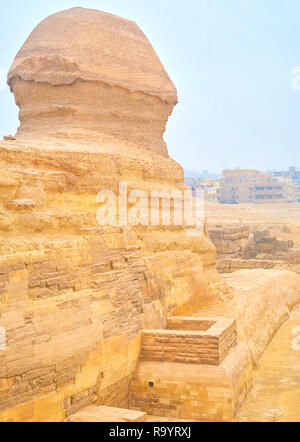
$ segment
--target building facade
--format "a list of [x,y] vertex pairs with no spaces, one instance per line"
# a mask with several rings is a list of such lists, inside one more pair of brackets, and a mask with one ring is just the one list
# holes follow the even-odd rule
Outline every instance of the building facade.
[[220,191],[220,202],[224,204],[258,203],[283,202],[286,200],[285,195],[285,188],[284,184],[267,173],[250,169],[248,170],[237,169],[233,170],[227,170],[223,171],[221,180]]
[[273,171],[269,173],[278,180],[283,183],[285,190],[286,198],[287,202],[292,203],[300,203],[300,171],[295,167],[289,167],[289,169],[285,171],[284,170],[280,171]]

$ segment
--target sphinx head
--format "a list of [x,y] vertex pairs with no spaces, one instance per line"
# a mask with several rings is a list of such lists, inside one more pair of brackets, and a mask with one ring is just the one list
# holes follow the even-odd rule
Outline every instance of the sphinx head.
[[149,41],[134,22],[109,14],[94,10],[79,8],[73,8],[48,17],[35,28],[18,53],[8,74],[8,83],[15,96],[15,100],[20,109],[20,126],[16,135],[17,139],[44,140],[69,140],[88,144],[95,141],[100,148],[106,143],[132,145],[167,156],[167,149],[163,137],[167,121],[177,101],[177,92]]

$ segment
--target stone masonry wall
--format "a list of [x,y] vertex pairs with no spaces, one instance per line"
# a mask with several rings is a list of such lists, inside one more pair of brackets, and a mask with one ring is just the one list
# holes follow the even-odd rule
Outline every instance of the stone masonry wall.
[[142,335],[142,344],[141,359],[147,361],[160,361],[214,365],[219,365],[226,356],[231,348],[236,345],[237,337],[236,322],[232,321],[230,325],[225,329],[217,329],[218,325],[214,325],[207,331],[171,330],[143,330]]
[[208,319],[203,319],[196,317],[186,317],[174,316],[176,317],[172,317],[168,318],[167,324],[167,328],[170,330],[179,330],[206,331],[210,329],[216,322],[216,321]]
[[164,416],[176,419],[191,419],[207,421],[231,421],[234,417],[236,411],[244,399],[245,395],[252,383],[252,364],[247,347],[244,343],[240,343],[232,349],[221,365],[217,366],[180,363],[149,361],[141,361],[133,378],[132,387],[131,404],[134,409],[144,411],[155,416]]
[[138,337],[142,322],[144,273],[145,267],[139,248],[135,246],[111,249],[106,249],[102,239],[85,239],[54,243],[47,249],[1,257],[0,271],[2,284],[1,288],[0,325],[6,329],[6,351],[0,352],[1,369],[0,374],[1,383],[0,410],[31,399],[37,395],[47,394],[75,381],[89,353],[101,340],[123,335],[130,341]]
[[217,338],[211,337],[199,336],[199,332],[155,331],[146,331],[148,330],[142,332],[142,347],[141,360],[154,361],[182,362],[198,364],[218,365],[219,361],[218,342]]
[[[179,260],[176,251],[164,254],[164,262],[168,264],[168,272],[161,278],[159,269],[162,256],[143,258],[139,245],[128,243],[127,238],[119,228],[94,235],[50,241],[40,241],[41,248],[0,256],[0,325],[6,332],[6,348],[0,351],[0,420],[9,421],[65,420],[66,415],[94,402],[104,405],[127,406],[129,398],[129,384],[137,363],[140,351],[140,333],[143,328],[151,326],[161,328],[165,326],[167,316],[186,303],[196,294],[193,288],[194,282],[189,272],[178,271]],[[180,259],[197,263],[197,256],[186,251]],[[159,280],[164,288],[160,289]]]

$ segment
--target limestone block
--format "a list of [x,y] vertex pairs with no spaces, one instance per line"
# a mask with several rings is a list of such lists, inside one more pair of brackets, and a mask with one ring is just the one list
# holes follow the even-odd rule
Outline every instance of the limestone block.
[[90,406],[68,417],[68,422],[145,422],[146,413],[136,411],[110,407],[100,406]]
[[[219,365],[227,355],[232,347],[236,345],[237,341],[236,320],[217,318],[191,318],[177,317],[168,320],[168,330],[142,330],[142,340],[141,359],[172,362],[184,362],[196,364]],[[179,328],[182,324],[182,329]]]
[[35,201],[33,199],[29,198],[25,198],[21,199],[16,199],[8,201],[7,201],[6,205],[9,210],[28,210],[33,209],[36,205]]
[[139,362],[132,384],[132,408],[141,410],[151,415],[180,419],[190,419],[208,421],[231,421],[234,417],[236,412],[252,383],[252,365],[246,344],[239,343],[237,347],[232,350],[220,366],[195,365],[186,363],[182,363],[143,361]]

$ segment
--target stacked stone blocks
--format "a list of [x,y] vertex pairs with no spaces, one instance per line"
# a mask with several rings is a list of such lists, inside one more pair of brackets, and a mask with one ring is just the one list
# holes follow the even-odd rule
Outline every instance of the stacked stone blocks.
[[[236,321],[219,318],[207,320],[203,318],[170,318],[168,321],[168,330],[143,330],[142,335],[142,344],[141,359],[144,360],[176,362],[197,364],[218,365],[223,361],[232,347],[236,345],[237,337]],[[183,330],[178,328],[182,326]]]

